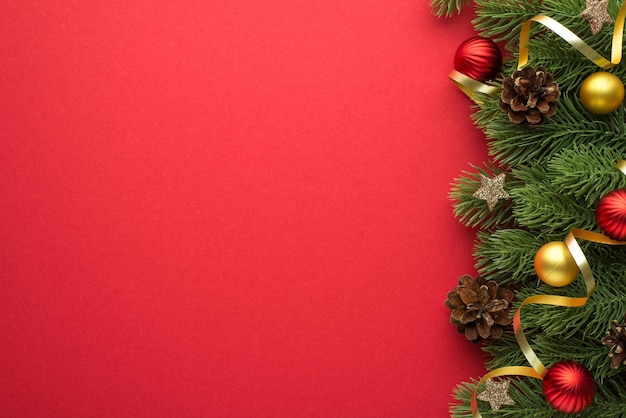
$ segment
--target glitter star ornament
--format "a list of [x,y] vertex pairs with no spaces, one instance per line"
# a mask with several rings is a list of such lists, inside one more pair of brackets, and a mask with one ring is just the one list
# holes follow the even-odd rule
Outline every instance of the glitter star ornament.
[[505,174],[502,173],[493,178],[490,178],[481,173],[481,186],[473,195],[474,198],[485,200],[490,211],[494,208],[499,199],[509,199],[510,195],[504,190]]
[[599,32],[604,24],[608,25],[614,23],[607,11],[608,3],[609,0],[586,0],[586,9],[579,16],[589,20],[592,33],[595,35]]
[[515,405],[514,400],[508,395],[509,381],[507,380],[497,382],[491,379],[485,381],[487,389],[478,395],[478,399],[489,402],[493,411],[498,411],[502,405]]

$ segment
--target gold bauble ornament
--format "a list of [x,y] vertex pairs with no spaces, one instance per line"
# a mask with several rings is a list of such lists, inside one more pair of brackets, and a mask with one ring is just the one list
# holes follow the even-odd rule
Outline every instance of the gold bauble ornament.
[[583,82],[580,89],[579,95],[582,103],[586,109],[595,114],[607,114],[612,112],[618,108],[624,99],[624,86],[622,82],[618,77],[611,73],[605,72],[596,72],[587,77]]
[[579,269],[565,242],[554,241],[556,242],[550,242],[542,246],[536,254],[534,260],[534,265],[535,271],[540,280],[546,284],[555,287],[562,287],[571,283],[578,275]]

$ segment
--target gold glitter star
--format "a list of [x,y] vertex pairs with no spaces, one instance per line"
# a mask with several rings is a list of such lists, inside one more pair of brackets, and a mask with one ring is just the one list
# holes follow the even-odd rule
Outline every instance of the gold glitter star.
[[481,186],[473,195],[474,198],[485,200],[491,212],[499,199],[507,199],[511,196],[504,190],[505,173],[501,173],[492,179],[481,173]]
[[502,405],[515,405],[514,400],[508,395],[509,381],[507,380],[497,382],[491,379],[485,381],[487,389],[478,395],[478,399],[489,402],[493,411],[498,411]]
[[589,20],[590,24],[591,30],[594,35],[598,33],[604,24],[610,24],[614,23],[607,11],[608,3],[609,0],[586,0],[586,9],[579,16]]

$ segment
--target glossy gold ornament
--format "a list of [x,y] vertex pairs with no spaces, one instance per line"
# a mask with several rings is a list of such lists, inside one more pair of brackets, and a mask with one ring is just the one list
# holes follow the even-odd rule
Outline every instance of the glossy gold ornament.
[[622,82],[618,77],[611,73],[605,72],[596,72],[587,77],[583,82],[581,86],[579,95],[582,103],[586,109],[595,114],[607,114],[612,112],[618,108],[624,99],[624,86]]
[[555,287],[562,287],[571,283],[578,275],[579,269],[565,242],[554,241],[546,244],[539,249],[534,258],[534,265],[535,271],[541,281],[548,285]]

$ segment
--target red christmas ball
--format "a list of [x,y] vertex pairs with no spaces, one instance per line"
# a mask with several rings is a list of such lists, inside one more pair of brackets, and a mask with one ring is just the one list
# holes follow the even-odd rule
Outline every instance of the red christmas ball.
[[565,413],[577,413],[582,411],[588,407],[592,402],[595,395],[596,385],[591,372],[582,365],[570,360],[554,364],[547,372],[542,383],[544,395],[549,404],[558,411]]
[[614,240],[622,241],[626,241],[626,189],[619,189],[611,192],[604,196],[599,202],[596,209],[596,219],[598,226],[606,236]]
[[490,39],[477,36],[468,39],[459,46],[454,57],[454,66],[455,70],[475,80],[483,82],[494,78],[500,73],[502,65],[502,54],[498,46]]

